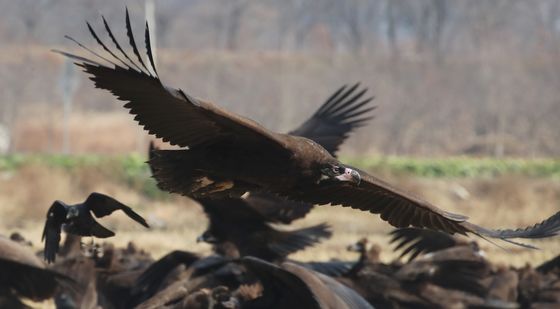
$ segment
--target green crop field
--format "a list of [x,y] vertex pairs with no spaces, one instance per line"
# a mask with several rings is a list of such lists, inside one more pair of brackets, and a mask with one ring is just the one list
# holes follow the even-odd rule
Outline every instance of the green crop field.
[[[381,171],[425,177],[445,178],[450,177],[456,178],[469,177],[491,177],[512,174],[535,177],[560,177],[560,159],[519,159],[508,158],[504,159],[459,157],[437,158],[419,158],[388,156],[371,156],[367,157],[343,157],[342,161],[368,171]],[[70,170],[94,166],[104,170],[120,170],[119,175],[128,178],[146,175],[149,171],[145,162],[148,158],[135,154],[116,156],[82,155],[77,156],[59,155],[31,155],[17,154],[0,156],[0,171],[12,171],[27,165],[39,165]]]
[[[411,176],[431,178],[487,178],[503,176],[508,174],[522,176],[541,178],[560,178],[560,159],[504,159],[460,157],[438,158],[417,158],[386,156],[371,156],[369,157],[342,157],[343,161],[367,171],[405,176]],[[93,168],[104,175],[124,184],[141,194],[155,199],[164,198],[169,195],[162,192],[155,186],[155,181],[151,178],[145,156],[135,154],[115,156],[85,155],[74,156],[64,155],[32,155],[16,154],[0,156],[0,172],[13,172],[24,167],[39,166],[62,170],[69,173],[79,173],[82,169]]]

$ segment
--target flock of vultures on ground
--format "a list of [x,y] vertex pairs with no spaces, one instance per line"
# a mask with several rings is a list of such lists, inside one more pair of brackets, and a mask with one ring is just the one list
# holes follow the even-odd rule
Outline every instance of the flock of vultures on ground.
[[[130,47],[123,48],[104,19],[105,41],[87,24],[92,37],[99,45],[96,51],[69,37],[88,53],[90,58],[57,51],[75,61],[98,87],[112,93],[147,132],[176,147],[165,151],[150,144],[148,165],[161,190],[186,196],[199,202],[209,220],[208,227],[196,240],[212,244],[213,253],[207,257],[188,251],[173,251],[156,261],[132,243],[123,249],[105,242],[83,247],[81,237],[107,238],[116,235],[95,220],[119,210],[148,229],[148,223],[134,210],[112,197],[99,193],[91,193],[82,204],[70,205],[56,200],[48,210],[43,234],[44,250],[37,254],[32,252],[27,241],[18,234],[0,240],[0,308],[28,308],[23,300],[41,301],[53,298],[57,308],[425,308],[516,308],[521,307],[558,308],[560,301],[560,256],[537,267],[514,268],[490,264],[476,243],[453,235],[474,235],[489,241],[498,240],[531,250],[536,248],[515,239],[523,238],[534,239],[556,236],[560,230],[560,213],[525,229],[492,230],[471,223],[465,216],[448,212],[422,199],[338,160],[335,153],[351,132],[371,120],[374,107],[359,84],[342,87],[332,94],[306,122],[287,134],[273,132],[251,120],[227,111],[219,106],[193,97],[181,90],[165,86],[159,78],[154,61],[147,23],[144,38],[147,57],[141,56],[126,12],[126,32]],[[278,228],[306,216],[315,205],[340,205],[376,214],[396,229],[391,233],[393,249],[400,251],[400,258],[388,264],[379,261],[380,247],[363,239],[347,247],[358,255],[354,261],[331,261],[303,262],[290,259],[292,253],[303,250],[331,237],[332,231],[327,223],[298,229]],[[67,236],[61,241],[62,230]]]

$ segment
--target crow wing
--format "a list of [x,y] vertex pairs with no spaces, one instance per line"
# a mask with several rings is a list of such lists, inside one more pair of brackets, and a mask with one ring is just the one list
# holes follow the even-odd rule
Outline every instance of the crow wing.
[[117,210],[122,210],[129,217],[144,226],[150,228],[145,220],[145,219],[131,209],[130,207],[123,204],[111,197],[97,192],[92,192],[88,197],[84,203],[89,210],[98,218],[106,216]]
[[67,214],[67,210],[65,206],[59,201],[55,201],[49,209],[47,213],[47,217],[43,231],[42,237],[42,241],[45,241],[44,256],[45,260],[49,263],[54,262],[58,251],[61,237],[61,228],[63,224]]

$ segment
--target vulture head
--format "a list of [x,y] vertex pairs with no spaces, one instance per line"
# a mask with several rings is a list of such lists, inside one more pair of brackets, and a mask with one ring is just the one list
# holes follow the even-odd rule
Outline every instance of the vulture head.
[[337,162],[335,163],[330,163],[326,166],[321,169],[322,173],[322,180],[331,180],[341,182],[349,182],[355,184],[357,187],[361,181],[361,176],[359,172],[351,168]]

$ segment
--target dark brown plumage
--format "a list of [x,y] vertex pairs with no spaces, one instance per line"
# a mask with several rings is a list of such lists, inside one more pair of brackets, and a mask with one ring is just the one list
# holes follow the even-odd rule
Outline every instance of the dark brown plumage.
[[55,270],[71,278],[84,289],[78,290],[67,288],[59,289],[55,297],[55,303],[58,308],[70,308],[93,309],[98,308],[97,280],[96,275],[95,263],[93,260],[82,255],[75,254],[58,260],[52,267]]
[[281,231],[269,225],[261,215],[246,203],[244,199],[236,198],[229,198],[216,200],[208,199],[199,201],[208,217],[209,221],[208,229],[200,236],[198,240],[218,245],[225,242],[230,242],[235,245],[241,256],[254,256],[269,261],[279,261],[285,259],[288,255],[316,244],[322,240],[330,238],[332,234],[329,225],[323,223],[315,226],[288,231]]
[[0,298],[5,298],[1,301],[8,302],[15,302],[11,305],[17,305],[17,299],[21,297],[37,301],[42,301],[47,299],[53,297],[59,286],[73,287],[76,291],[80,289],[73,280],[64,275],[52,270],[46,269],[42,261],[37,258],[30,249],[0,235]]
[[355,292],[327,276],[320,274],[301,266],[287,262],[279,266],[267,262],[253,257],[246,257],[241,260],[248,270],[258,278],[262,285],[263,289],[261,297],[246,302],[241,304],[240,308],[349,308],[372,308],[366,301]]
[[200,259],[200,256],[190,252],[176,250],[167,254],[152,264],[139,276],[131,290],[132,298],[135,303],[139,303],[153,296],[158,290],[162,288],[162,284],[168,275],[176,268],[181,265],[185,265],[185,268],[189,268],[192,264]]
[[[428,202],[362,171],[340,163],[328,150],[308,138],[287,134],[276,133],[266,129],[258,123],[225,110],[214,104],[194,98],[183,91],[163,85],[153,65],[150,41],[145,40],[153,75],[144,63],[136,64],[127,56],[128,63],[110,52],[115,61],[106,58],[90,50],[95,56],[107,61],[109,65],[63,52],[59,52],[77,61],[97,87],[109,91],[120,100],[127,102],[125,106],[145,130],[171,144],[189,148],[184,150],[160,150],[150,162],[159,187],[164,190],[198,198],[240,196],[246,192],[269,192],[307,203],[341,205],[379,214],[381,218],[396,227],[414,226],[452,233],[471,233],[483,236],[503,239],[516,238],[539,238],[557,235],[560,228],[560,212],[540,225],[524,230],[490,230],[467,222],[467,217],[445,211]],[[135,57],[142,59],[134,42],[127,12],[127,32]],[[91,34],[106,51],[110,50],[99,39],[91,27]],[[354,111],[358,118],[351,121],[359,121],[363,111]],[[150,30],[146,27],[146,39]]]
[[390,233],[392,237],[390,242],[395,245],[394,251],[402,250],[400,257],[401,259],[409,254],[408,261],[410,262],[420,254],[429,253],[454,247],[461,246],[469,246],[475,251],[479,251],[479,245],[474,241],[468,241],[448,234],[426,229],[410,228],[403,228],[399,229],[395,229]]

